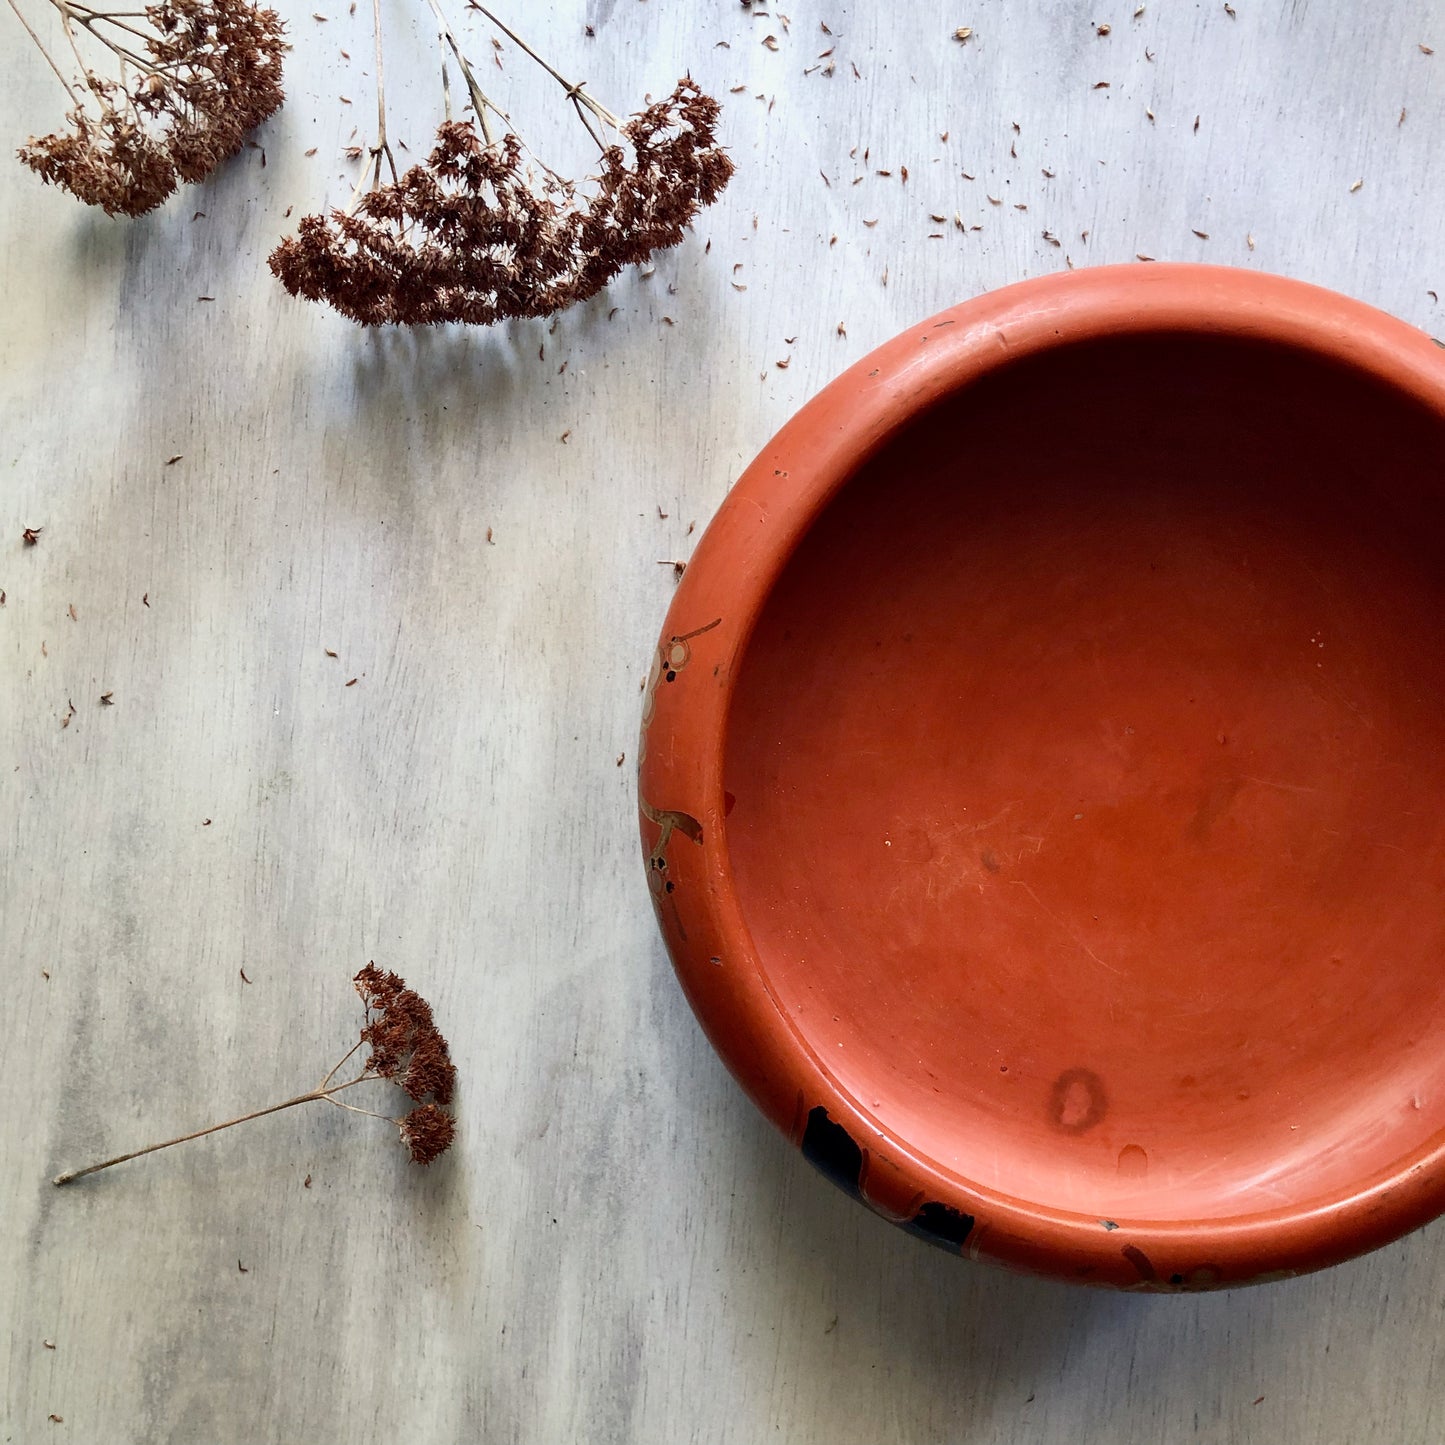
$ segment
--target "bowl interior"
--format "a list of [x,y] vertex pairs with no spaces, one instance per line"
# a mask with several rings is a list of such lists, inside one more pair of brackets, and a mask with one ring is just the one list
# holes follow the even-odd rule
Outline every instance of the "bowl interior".
[[812,526],[769,595],[743,661],[728,722],[726,837],[738,896],[772,992],[816,1062],[886,1130],[951,1174],[1047,1206],[1168,1221],[1230,1217],[1335,1196],[1420,1148],[1445,1125],[1445,506],[1441,506],[1445,423],[1365,374],[1267,341],[1164,334],[1084,343],[1011,364],[960,390],[894,435],[845,485]]

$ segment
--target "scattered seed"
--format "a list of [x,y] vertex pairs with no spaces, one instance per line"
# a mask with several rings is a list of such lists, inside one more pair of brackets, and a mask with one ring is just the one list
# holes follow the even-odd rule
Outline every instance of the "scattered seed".
[[790,358],[785,358],[775,362],[776,369],[787,369],[790,364]]
[[1155,52],[1146,47],[1144,52],[1146,61],[1153,63],[1155,57]]
[[1200,239],[1206,241],[1210,239],[1209,233],[1195,228],[1191,228],[1194,235]]
[[1146,6],[1140,4],[1133,13],[1133,18],[1137,20],[1144,15]]
[[1041,168],[1043,177],[1051,179],[1055,177],[1056,173],[1046,168]]
[[42,1344],[44,1348],[52,1351],[56,1349],[56,1346],[54,1342],[50,1340],[42,1340]]
[[1224,3],[1223,8],[1226,14],[1232,19],[1237,18],[1237,14],[1233,6],[1228,3]]
[[304,152],[304,155],[309,158],[313,157],[317,154],[318,148],[316,147],[312,147]]
[[940,133],[940,142],[946,144],[949,136],[949,131],[944,131]]
[[953,38],[958,42],[962,44],[966,44],[975,32],[971,26],[963,26],[956,29],[953,33]]
[[165,464],[168,467],[174,465],[183,459],[183,454],[177,454],[168,458]]
[[216,298],[212,295],[202,295],[197,297],[197,302],[214,302]]
[[53,1423],[64,1423],[64,1419],[60,1414],[52,1413],[48,1416],[48,1420]]
[[841,337],[846,337],[846,330],[844,322],[840,321],[836,327],[836,334]]
[[1096,28],[1096,32],[1098,36],[1103,37],[1109,35],[1112,29],[1111,25],[1107,23],[1101,23]]
[[1141,262],[1151,262],[1155,260],[1155,257],[1142,253],[1136,253],[1136,259]]
[[765,48],[775,52],[779,49],[778,41],[774,35],[768,34],[761,42]]
[[878,223],[878,219],[875,218],[871,220],[865,219],[862,223],[868,228],[874,228]]
[[1014,203],[1014,209],[1021,211],[1027,211],[1028,207],[1026,203]]
[[1397,126],[1402,126],[1406,118],[1407,112],[1406,108],[1402,107],[1398,118]]
[[150,605],[148,599],[148,591],[143,596],[142,600],[145,607],[149,608]]
[[1094,84],[1093,89],[1097,90],[1111,87],[1111,83],[1107,81],[1101,81]]
[[1424,43],[1420,43],[1418,49],[1424,54],[1428,56],[1435,54],[1432,46]]
[[1254,251],[1256,244],[1255,239],[1252,233],[1246,235],[1247,246],[1250,251]]
[[39,537],[44,528],[25,528],[22,532],[22,540],[24,545],[29,546],[33,546],[37,545]]
[[203,819],[202,824],[203,827],[207,827],[211,826],[213,821],[211,818],[208,817]]
[[881,283],[885,288],[887,286],[889,278],[889,270],[886,266],[882,272]]
[[99,698],[99,703],[104,706],[113,706],[113,691],[108,691],[101,694]]
[[990,194],[986,194],[986,198],[991,205],[1000,206],[1003,204],[1001,198],[996,198]]
[[245,973],[244,968],[240,968],[238,971],[241,979],[245,984],[250,985],[252,982]]
[[1193,132],[1197,134],[1200,127],[1200,123],[1201,117],[1197,114],[1193,123]]
[[68,614],[72,621],[78,621],[78,613],[73,603],[68,606]]
[[625,752],[622,752],[617,756],[615,764],[618,768],[624,765],[625,759]]
[[488,544],[495,545],[494,539],[493,528],[489,526],[486,530],[485,539]]
[[349,688],[357,685],[359,680],[356,676],[345,683],[345,687]]
[[1154,123],[1156,118],[1154,112],[1150,109],[1146,107],[1146,116],[1151,123]]
[[248,1268],[242,1264],[239,1258],[237,1262],[239,1272],[244,1273],[250,1272]]
[[1051,232],[1046,230],[1042,232],[1042,236],[1045,241],[1056,247],[1061,247],[1061,241]]

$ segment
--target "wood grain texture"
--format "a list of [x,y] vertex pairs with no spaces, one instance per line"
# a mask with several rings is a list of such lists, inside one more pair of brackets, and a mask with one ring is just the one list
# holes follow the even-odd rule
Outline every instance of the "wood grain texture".
[[[1092,1294],[954,1262],[871,1217],[810,1172],[738,1094],[691,1020],[656,936],[636,847],[631,756],[648,653],[682,557],[748,457],[821,384],[909,321],[1028,274],[1149,255],[1260,267],[1336,287],[1445,336],[1445,169],[1445,4],[1437,0],[1202,4],[942,5],[796,0],[790,15],[642,0],[508,6],[566,70],[618,107],[664,91],[686,67],[721,98],[738,178],[684,247],[558,320],[474,334],[368,335],[279,291],[263,258],[294,217],[350,190],[343,148],[371,113],[368,10],[293,11],[286,109],[220,175],[141,222],[106,221],[0,160],[0,959],[7,1006],[0,1085],[0,1438],[9,1441],[921,1442],[1438,1441],[1445,1433],[1445,1235],[1440,1224],[1365,1260],[1299,1282],[1205,1298]],[[432,998],[463,1072],[458,1149],[423,1176],[382,1128],[316,1105],[54,1190],[52,1172],[287,1095],[315,1080],[355,1035],[349,976],[369,958],[399,970]],[[440,103],[424,9],[386,0],[393,132],[419,152]],[[0,63],[5,145],[59,122],[60,90],[12,26]],[[509,45],[492,80],[538,150],[582,158],[556,93]]]

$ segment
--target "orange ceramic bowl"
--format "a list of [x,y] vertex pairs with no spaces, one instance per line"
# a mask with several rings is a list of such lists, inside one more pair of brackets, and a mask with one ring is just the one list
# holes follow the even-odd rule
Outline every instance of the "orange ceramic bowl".
[[1153,264],[1052,276],[981,297],[912,328],[855,366],[803,408],[741,477],[698,547],[666,620],[645,699],[639,805],[649,884],[679,978],[710,1039],[757,1106],[836,1184],[884,1216],[951,1251],[1077,1281],[1157,1291],[1231,1285],[1323,1267],[1393,1239],[1445,1210],[1445,349],[1421,333],[1363,305],[1300,283],[1228,269]]

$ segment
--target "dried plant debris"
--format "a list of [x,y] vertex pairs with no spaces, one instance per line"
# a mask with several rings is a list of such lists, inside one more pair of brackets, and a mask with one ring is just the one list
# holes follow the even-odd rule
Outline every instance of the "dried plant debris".
[[[313,1089],[292,1098],[212,1126],[56,1176],[53,1181],[58,1186],[149,1153],[223,1130],[259,1117],[310,1102],[324,1101],[346,1111],[384,1120],[394,1126],[413,1163],[430,1164],[453,1144],[456,1124],[449,1109],[455,1092],[456,1072],[446,1040],[436,1027],[431,1006],[396,974],[369,963],[353,979],[365,1011],[358,1040]],[[412,1107],[395,1116],[359,1106],[336,1097],[357,1085],[387,1081],[404,1095]],[[364,1050],[364,1061],[356,1074],[338,1083],[334,1081],[353,1057]]]
[[720,106],[690,78],[680,80],[670,95],[624,120],[560,75],[476,0],[471,5],[541,65],[565,90],[568,103],[599,146],[598,172],[582,184],[564,177],[529,155],[510,118],[484,94],[459,42],[433,1],[445,46],[461,72],[474,115],[454,119],[443,67],[445,115],[428,160],[399,174],[386,135],[385,101],[379,84],[377,136],[357,190],[347,208],[308,216],[270,255],[270,268],[292,294],[327,304],[362,325],[464,323],[486,325],[505,318],[544,317],[598,293],[625,268],[679,243],[696,214],[719,197],[735,167],[715,138]]
[[[103,11],[76,0],[51,0],[74,58],[75,72],[69,76],[46,49],[14,0],[9,2],[67,92],[66,129],[28,141],[18,152],[20,160],[46,180],[110,214],[141,215],[162,204],[183,182],[197,182],[242,148],[248,133],[277,110],[282,102],[283,24],[276,12],[237,0],[162,0],[141,10]],[[86,61],[85,46],[116,71],[105,74]]]

